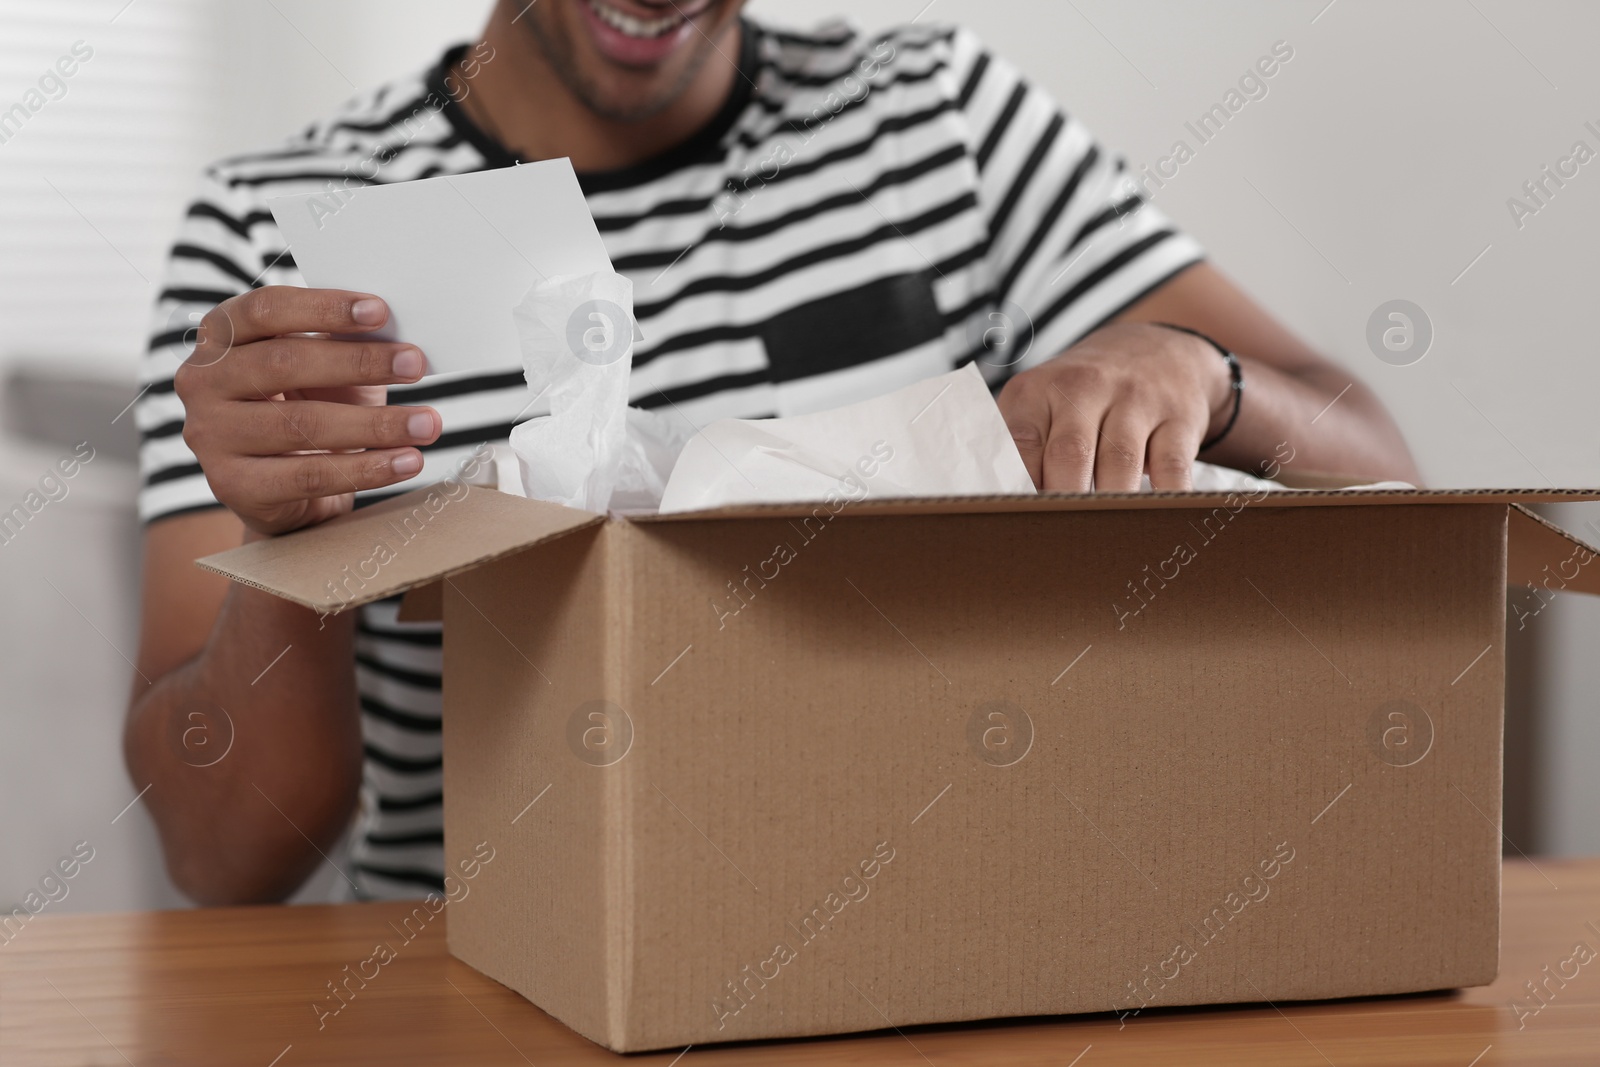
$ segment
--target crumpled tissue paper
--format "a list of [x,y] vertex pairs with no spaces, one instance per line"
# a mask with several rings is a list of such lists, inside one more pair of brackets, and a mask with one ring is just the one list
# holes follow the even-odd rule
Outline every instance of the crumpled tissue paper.
[[975,364],[932,378],[873,399],[814,414],[767,420],[722,420],[709,424],[685,446],[673,470],[659,510],[668,513],[746,503],[819,501],[843,494],[846,498],[1010,494],[1033,494],[1034,486],[996,404]]
[[605,513],[619,475],[626,430],[627,386],[632,354],[632,282],[618,274],[600,273],[550,278],[533,285],[513,311],[527,381],[536,401],[546,399],[552,413],[520,423],[510,434],[510,445],[518,457],[525,495],[585,510]]
[[635,330],[632,314],[632,283],[611,271],[598,273],[550,278],[531,287],[513,311],[527,381],[535,403],[547,403],[551,412],[516,425],[508,439],[520,472],[522,495],[599,513],[614,509],[653,509],[659,501],[676,458],[693,429],[680,421],[627,405]]

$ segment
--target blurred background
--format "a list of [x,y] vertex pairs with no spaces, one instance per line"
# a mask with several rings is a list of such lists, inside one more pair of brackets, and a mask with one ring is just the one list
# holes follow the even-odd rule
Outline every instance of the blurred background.
[[[800,27],[843,13],[869,29],[911,19],[967,23],[1086,122],[1137,171],[1158,162],[1254,63],[1284,41],[1294,55],[1255,98],[1154,193],[1154,201],[1206,244],[1215,261],[1318,347],[1374,386],[1396,414],[1433,486],[1600,485],[1594,239],[1600,223],[1600,160],[1533,202],[1522,189],[1582,142],[1600,151],[1600,72],[1589,53],[1600,34],[1600,5],[1574,0],[1206,0],[752,0],[753,15]],[[219,155],[269,146],[362,88],[432,62],[447,44],[475,35],[489,0],[0,0],[0,114],[22,99],[64,55],[77,67],[21,125],[0,126],[0,510],[9,508],[82,441],[95,458],[0,554],[0,905],[7,911],[74,842],[88,840],[97,853],[58,910],[105,910],[182,904],[163,874],[154,833],[121,764],[120,731],[136,639],[135,441],[128,407],[164,254],[199,167]],[[1600,601],[1567,597],[1509,627],[1506,836],[1527,854],[1600,854],[1600,656]],[[1433,334],[1424,356],[1369,345],[1369,319],[1395,299],[1413,303]],[[1600,538],[1600,507],[1565,504],[1549,514],[1592,541]],[[326,893],[325,875],[299,898]]]

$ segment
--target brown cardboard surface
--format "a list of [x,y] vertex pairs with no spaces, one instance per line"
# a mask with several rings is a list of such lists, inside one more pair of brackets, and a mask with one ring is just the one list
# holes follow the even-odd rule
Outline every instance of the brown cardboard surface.
[[443,599],[444,581],[440,580],[413,587],[403,595],[397,614],[397,622],[438,622],[443,620]]
[[[573,756],[565,735],[568,716],[550,719],[551,708],[573,709],[618,686],[614,612],[620,607],[608,595],[620,529],[610,525],[549,544],[546,550],[496,562],[452,580],[446,585],[447,639],[444,646],[444,700],[454,713],[444,720],[447,862],[486,840],[496,851],[496,859],[481,872],[471,896],[452,906],[448,934],[452,952],[537,1002],[546,1011],[584,1034],[609,1034],[620,1006],[610,991],[618,980],[614,924],[624,913],[616,894],[617,843],[626,832],[610,794],[614,781]],[[475,899],[492,901],[489,907],[462,907]]]
[[603,516],[458,483],[420,489],[307,529],[250,544],[198,560],[197,565],[317,611],[333,612],[368,603],[454,574],[604,520]]
[[1570,591],[1600,595],[1600,567],[1590,566],[1600,554],[1600,549],[1569,533],[1520,504],[1513,504],[1508,511],[1508,584],[1516,586],[1535,586],[1548,591]]
[[[1002,495],[868,499],[844,504],[854,516],[1086,511],[1155,510],[1227,507],[1248,496],[1252,508],[1339,506],[1375,506],[1405,504],[1561,503],[1600,500],[1600,490],[1576,488],[1546,489],[1400,489],[1324,488],[1287,490],[1207,492],[1068,493],[1048,492],[1022,496]],[[715,519],[806,516],[837,502],[821,501],[773,504],[750,504],[668,514],[626,514],[628,521],[644,524]]]
[[595,1040],[621,1051],[1003,1016],[1393,993],[1489,982],[1497,970],[1500,784],[1507,509],[1501,497],[1454,506],[1264,507],[924,514],[911,504],[874,517],[860,504],[829,521],[777,516],[606,525],[473,570],[445,583],[446,857],[488,840],[498,853],[450,915],[451,951]]

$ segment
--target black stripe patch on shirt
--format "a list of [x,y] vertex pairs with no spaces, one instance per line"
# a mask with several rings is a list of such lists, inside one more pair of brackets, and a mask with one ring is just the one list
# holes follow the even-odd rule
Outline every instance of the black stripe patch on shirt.
[[775,381],[794,380],[858,365],[904,352],[942,336],[944,327],[927,271],[892,276],[800,305],[766,322],[761,334]]

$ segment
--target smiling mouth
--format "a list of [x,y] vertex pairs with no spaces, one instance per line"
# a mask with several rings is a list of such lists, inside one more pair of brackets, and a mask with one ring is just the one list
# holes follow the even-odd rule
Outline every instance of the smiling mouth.
[[586,4],[598,19],[617,32],[637,40],[653,40],[661,38],[680,29],[690,17],[701,13],[709,7],[709,3],[693,4],[691,10],[685,11],[675,5],[670,13],[660,18],[642,19],[629,14],[601,0],[585,0]]

